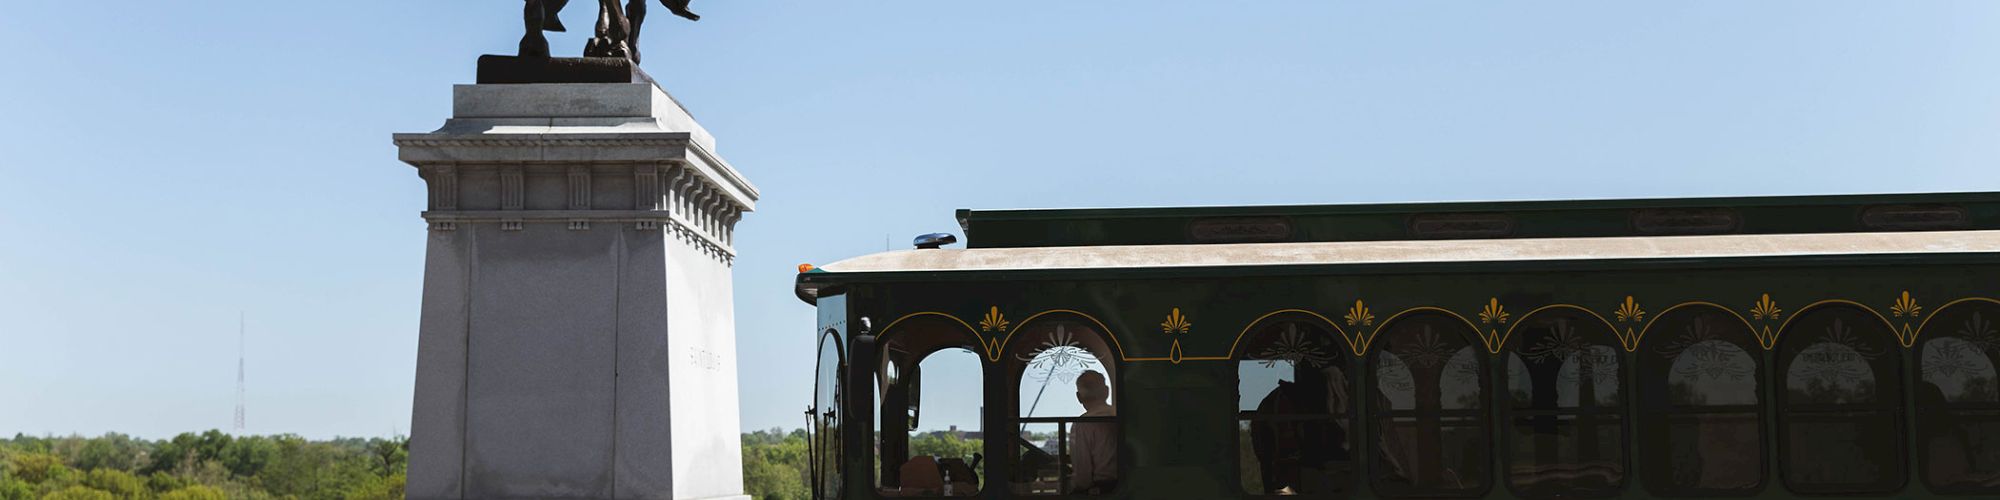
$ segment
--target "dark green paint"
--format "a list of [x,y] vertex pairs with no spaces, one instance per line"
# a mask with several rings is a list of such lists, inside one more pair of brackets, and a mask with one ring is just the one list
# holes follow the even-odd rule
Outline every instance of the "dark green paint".
[[[1635,227],[1634,214],[1648,210],[1723,209],[1739,215],[1741,225],[1726,234],[1763,234],[1891,231],[1863,223],[1862,216],[1870,208],[1902,206],[1954,207],[1965,211],[1966,221],[1945,229],[2000,229],[2000,193],[1919,194],[1500,202],[1338,205],[1037,210],[960,210],[957,215],[971,248],[995,248],[1106,245],[1148,245],[1198,243],[1189,237],[1189,226],[1197,221],[1247,217],[1273,217],[1288,220],[1294,231],[1281,241],[1299,242],[1431,239],[1411,232],[1412,218],[1422,215],[1470,214],[1503,215],[1514,221],[1510,238],[1631,236],[1649,234]],[[1720,234],[1709,230],[1686,234]]]
[[[1644,324],[1617,322],[1614,312],[1631,295],[1653,321],[1676,304],[1710,301],[1749,319],[1760,296],[1768,293],[1789,320],[1810,304],[1831,299],[1858,302],[1903,326],[1890,307],[1907,290],[1929,316],[1949,301],[1972,297],[2000,298],[2000,253],[1953,254],[1364,265],[1257,266],[1208,268],[953,272],[803,273],[799,285],[842,300],[820,302],[823,318],[846,318],[847,391],[869,391],[875,357],[872,335],[895,333],[863,330],[864,319],[877,330],[908,314],[938,311],[978,328],[982,316],[997,306],[1016,331],[1035,313],[1061,309],[1080,311],[1106,324],[1125,358],[1116,370],[1123,437],[1121,498],[1245,498],[1237,489],[1236,366],[1232,360],[1137,361],[1133,358],[1166,358],[1176,338],[1187,358],[1228,357],[1239,335],[1269,312],[1297,308],[1320,314],[1350,335],[1371,335],[1399,312],[1423,306],[1447,309],[1485,330],[1478,312],[1496,297],[1517,325],[1539,307],[1567,304],[1589,309],[1621,331]],[[1729,206],[1742,216],[1744,233],[1858,232],[1860,211],[1882,204],[1955,204],[1971,214],[1968,229],[2000,228],[2000,193],[1963,194],[1412,205],[961,212],[973,247],[1178,243],[1189,220],[1221,216],[1278,215],[1290,217],[1310,240],[1400,239],[1410,213],[1503,212],[1514,214],[1524,236],[1593,236],[1630,233],[1630,209]],[[844,398],[845,499],[872,499],[872,397]],[[1754,498],[1793,498],[1779,477],[1777,411],[1765,412],[1765,485]],[[988,439],[987,477],[996,479],[978,498],[1012,498],[1005,486],[1008,446],[1004,439]],[[1666,452],[1629,437],[1623,497],[1651,498],[1633,457]],[[987,363],[987,409],[1010,409],[1016,386],[1000,363]],[[1504,475],[1508,446],[1504,426],[1493,425],[1491,498],[1513,498]],[[1636,394],[1635,361],[1665,335],[1649,336],[1621,359],[1625,394]],[[1775,349],[1760,353],[1766,409],[1777,401]],[[1374,498],[1366,480],[1373,461],[1363,452],[1353,463],[1355,498]],[[1931,497],[1911,459],[1904,490],[1878,498]],[[1915,351],[1901,349],[1906,406],[1914,396]],[[1160,324],[1175,307],[1194,325],[1186,334],[1163,334]],[[1350,325],[1342,318],[1359,299],[1374,317],[1374,325]],[[1353,364],[1350,394],[1366,394],[1374,373]],[[987,411],[986,429],[1013,429],[1011,412]],[[1366,426],[1356,426],[1355,449],[1367,450],[1374,437]],[[1488,356],[1489,381],[1500,381],[1501,357]],[[1637,419],[1637,397],[1625,397],[1627,422]],[[1357,415],[1368,415],[1369,397],[1355,397]],[[1002,360],[1031,345],[1003,345]],[[1750,323],[1754,330],[1781,328],[1782,321]],[[1913,419],[1906,415],[1900,433],[1913,436]],[[972,331],[984,341],[1005,334]],[[1504,393],[1489,385],[1488,398]]]

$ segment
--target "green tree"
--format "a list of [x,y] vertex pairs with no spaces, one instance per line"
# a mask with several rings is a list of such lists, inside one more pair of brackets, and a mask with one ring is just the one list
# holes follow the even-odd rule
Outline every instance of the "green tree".
[[128,471],[139,465],[147,454],[148,443],[133,439],[128,435],[116,433],[108,433],[100,437],[84,439],[71,466],[79,470],[112,469]]
[[198,467],[202,462],[223,460],[225,452],[231,448],[236,439],[217,430],[212,429],[199,434],[191,433],[182,433],[169,440],[157,444],[148,464],[140,472],[144,473],[185,471]]
[[233,474],[240,477],[256,477],[278,452],[277,440],[271,437],[252,436],[235,439],[225,445],[218,453],[220,462]]
[[118,500],[115,496],[110,493],[93,489],[80,485],[74,485],[43,496],[41,500]]
[[371,478],[346,490],[341,498],[348,500],[395,500],[404,498],[404,493],[406,478],[403,473],[399,472],[387,477],[377,478]]
[[742,435],[742,455],[744,479],[747,494],[760,499],[784,499],[789,500],[810,498],[808,470],[809,448],[807,437],[802,430],[786,433],[781,429],[773,429],[766,431],[756,431]]
[[0,477],[0,500],[33,500],[35,490],[33,486],[26,482],[9,476],[5,477]]
[[768,458],[782,455],[765,453],[773,445],[756,445],[743,449],[744,480],[747,494],[754,498],[762,500],[804,500],[810,498],[810,492],[798,467],[792,464],[769,461]]
[[227,498],[222,490],[212,487],[200,485],[192,485],[158,495],[158,500],[223,500]]
[[58,456],[44,452],[18,454],[10,457],[9,467],[12,475],[17,478],[32,484],[40,484],[68,475],[69,471]]
[[390,439],[371,439],[368,443],[368,450],[373,460],[371,464],[377,474],[385,478],[398,474],[406,469],[408,457],[408,437],[397,437]]
[[11,441],[9,447],[20,452],[33,453],[51,453],[51,447],[48,439],[35,437],[17,433]]
[[133,499],[146,497],[150,493],[145,481],[129,473],[120,470],[99,468],[92,470],[83,477],[82,484],[96,490],[107,492],[121,498]]
[[926,455],[944,458],[960,458],[970,460],[973,454],[982,452],[983,446],[983,440],[963,440],[954,435],[941,433],[930,433],[919,436],[911,441],[911,448],[913,456],[922,456]]
[[369,471],[370,458],[352,450],[344,450],[331,443],[313,443],[297,436],[288,435],[276,437],[277,452],[257,476],[255,481],[273,496],[293,496],[304,499],[334,499],[372,477],[379,477]]
[[158,493],[163,493],[176,490],[181,489],[193,484],[192,480],[184,476],[180,476],[169,474],[162,472],[155,472],[147,477],[147,485],[149,490]]

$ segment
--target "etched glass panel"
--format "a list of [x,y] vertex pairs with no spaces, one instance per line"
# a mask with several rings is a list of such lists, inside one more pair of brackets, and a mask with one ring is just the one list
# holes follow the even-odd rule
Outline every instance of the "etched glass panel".
[[1375,441],[1371,482],[1377,492],[1391,497],[1472,496],[1487,490],[1491,475],[1488,418],[1484,411],[1487,382],[1484,348],[1477,341],[1479,334],[1458,320],[1443,315],[1410,315],[1384,327],[1377,337],[1370,357],[1377,380],[1371,387]]
[[1015,495],[1058,495],[1085,496],[1107,495],[1116,492],[1120,478],[1118,454],[1120,446],[1116,406],[1116,368],[1108,342],[1098,330],[1078,321],[1056,320],[1029,325],[1014,342],[1006,360],[1017,385],[1016,417],[1019,427],[1011,458],[1015,464],[1009,487]]
[[1245,359],[1238,361],[1238,440],[1239,472],[1243,492],[1250,495],[1311,496],[1334,496],[1346,490],[1351,472],[1348,382],[1345,369],[1349,357],[1342,355],[1344,348],[1326,329],[1309,323],[1277,322],[1262,329],[1245,344]]
[[1663,496],[1736,496],[1756,491],[1764,485],[1764,440],[1760,386],[1762,347],[1747,325],[1726,311],[1706,306],[1669,311],[1656,320],[1636,356],[1643,431],[1634,436],[1648,449],[1661,451],[1637,456],[1648,490]]
[[1931,318],[1920,338],[1918,364],[1921,380],[1916,389],[1917,444],[1924,481],[1937,491],[1959,494],[2000,495],[2000,383],[1996,383],[1995,357],[2000,355],[2000,305],[1983,302],[1971,302],[1943,309]]
[[1616,334],[1601,322],[1571,311],[1552,311],[1527,317],[1508,346],[1507,385],[1512,403],[1508,438],[1511,443],[1508,477],[1511,488],[1527,496],[1609,496],[1621,488],[1625,475],[1624,429],[1622,405],[1622,354]]
[[1788,489],[1801,493],[1885,493],[1898,490],[1905,482],[1905,449],[1901,426],[1902,402],[1900,345],[1894,332],[1872,312],[1845,306],[1829,306],[1801,314],[1779,335],[1780,383],[1784,414],[1779,417],[1781,433],[1780,471]]

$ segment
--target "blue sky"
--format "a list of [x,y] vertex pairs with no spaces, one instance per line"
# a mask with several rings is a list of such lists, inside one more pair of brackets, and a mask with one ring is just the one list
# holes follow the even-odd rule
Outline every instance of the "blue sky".
[[[955,230],[953,208],[1192,205],[2000,190],[2000,3],[1985,1],[1386,2],[1113,0],[1024,3],[899,0],[860,2],[770,0],[696,3],[699,24],[658,15],[646,35],[647,68],[719,138],[719,149],[765,196],[738,229],[737,292],[745,428],[796,427],[810,393],[813,313],[789,292],[793,268],[905,245],[914,234]],[[231,423],[237,312],[249,316],[249,431],[315,436],[387,434],[408,429],[423,246],[422,183],[396,159],[390,133],[431,131],[448,115],[450,84],[470,82],[477,54],[511,52],[518,37],[519,5],[512,1],[10,2],[0,32],[9,59],[0,72],[0,433],[126,432],[154,438]],[[582,1],[565,16],[572,27],[589,26],[593,11]],[[580,53],[582,32],[553,38],[558,53]]]

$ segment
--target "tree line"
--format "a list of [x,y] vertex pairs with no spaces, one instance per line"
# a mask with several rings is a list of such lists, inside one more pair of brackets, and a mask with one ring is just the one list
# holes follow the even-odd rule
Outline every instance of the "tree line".
[[[408,452],[408,438],[339,438],[315,442],[295,435],[233,436],[214,429],[199,433],[184,433],[165,440],[146,440],[112,432],[98,437],[36,437],[17,434],[11,439],[0,439],[0,500],[220,500],[225,499],[318,500],[322,499],[383,500],[404,498]],[[759,500],[809,500],[808,436],[804,430],[773,429],[744,433],[741,438],[746,493]],[[979,442],[939,433],[916,436],[912,441],[913,453],[963,457],[979,449]]]
[[202,433],[184,433],[167,440],[150,441],[116,433],[95,437],[33,437],[18,434],[10,440],[0,440],[0,500],[123,500],[326,499],[386,500],[403,498],[407,460],[407,438],[353,438],[313,441],[294,435],[232,436],[212,429]]

